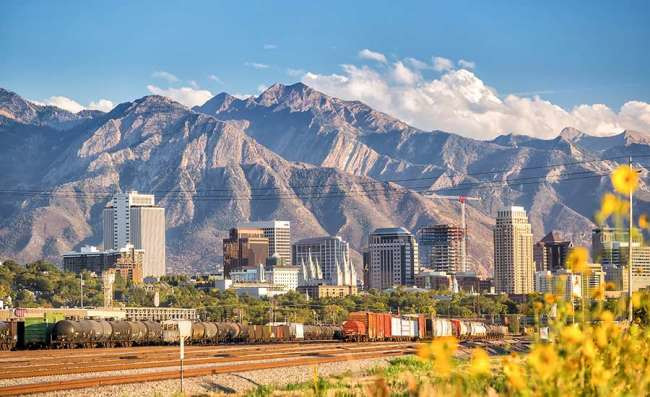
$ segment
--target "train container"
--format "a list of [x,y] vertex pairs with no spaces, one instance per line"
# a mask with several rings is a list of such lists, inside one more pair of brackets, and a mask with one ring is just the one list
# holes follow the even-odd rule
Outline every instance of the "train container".
[[238,340],[243,341],[247,341],[249,340],[249,336],[253,334],[253,329],[251,325],[245,324],[239,324],[240,329],[240,333],[238,337]]
[[18,336],[17,323],[14,321],[2,321],[0,324],[0,350],[4,351],[11,350],[15,348],[18,340]]
[[348,315],[348,320],[359,321],[363,323],[366,329],[367,335],[367,339],[371,341],[380,340],[384,339],[384,323],[380,315],[381,314],[369,312],[353,312]]
[[158,322],[148,320],[143,322],[147,330],[146,335],[146,340],[148,344],[157,344],[163,341],[163,330],[162,325]]
[[349,340],[360,341],[367,340],[367,330],[366,326],[363,322],[356,320],[348,320],[343,323],[342,331],[344,339]]
[[451,320],[442,318],[432,318],[433,329],[432,329],[433,333],[432,337],[436,338],[439,337],[453,336],[454,332]]
[[299,323],[291,323],[289,326],[290,339],[293,340],[304,340],[304,328],[303,324]]
[[426,337],[426,319],[424,315],[418,315],[417,319],[418,333],[418,338],[423,339],[427,338]]
[[470,336],[474,339],[479,339],[486,338],[487,336],[487,330],[485,324],[484,324],[480,322],[469,322]]
[[400,318],[395,316],[391,316],[391,333],[392,339],[401,339],[402,335]]
[[191,328],[191,335],[190,340],[194,343],[198,343],[202,342],[205,334],[205,328],[203,324],[199,322],[193,322]]
[[261,328],[262,332],[262,341],[264,342],[268,342],[274,339],[274,335],[272,331],[273,331],[271,326],[267,325],[260,325],[259,327]]
[[101,329],[100,343],[105,346],[108,344],[111,338],[112,334],[112,328],[109,322],[103,319],[99,320],[97,320]]
[[205,322],[203,323],[205,331],[204,339],[209,342],[216,342],[218,339],[218,329],[216,324],[211,322]]
[[131,329],[131,338],[130,342],[137,344],[144,344],[147,340],[147,328],[144,322],[138,321],[128,321],[128,324]]
[[41,316],[37,317],[25,317],[23,322],[18,324],[18,343],[20,347],[30,348],[31,347],[47,347],[51,341],[51,333],[54,327],[57,322],[66,319],[62,313],[48,312]]
[[85,347],[92,347],[103,341],[103,330],[99,322],[92,320],[84,320],[77,321],[79,328],[79,333],[77,342]]
[[391,339],[392,337],[392,322],[391,324],[392,315],[389,313],[381,313],[380,316],[382,320],[383,324],[383,327],[384,339]]
[[467,322],[463,320],[453,319],[452,320],[451,319],[454,336],[455,336],[460,339],[466,339],[470,334],[470,330]]
[[55,347],[73,347],[77,344],[80,339],[80,329],[79,322],[71,320],[64,320],[57,322],[53,328],[51,335],[52,343]]
[[127,346],[132,343],[132,339],[131,332],[132,334],[132,329],[128,322],[124,321],[108,321],[112,329],[111,339],[109,343],[112,346]]
[[241,329],[240,325],[236,323],[224,322],[216,323],[218,331],[218,340],[225,342],[231,342],[239,339],[241,333]]

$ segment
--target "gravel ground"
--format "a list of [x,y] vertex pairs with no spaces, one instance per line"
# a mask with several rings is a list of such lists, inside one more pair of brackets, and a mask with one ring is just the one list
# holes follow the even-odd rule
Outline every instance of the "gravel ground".
[[[312,379],[314,372],[314,366],[301,366],[295,367],[280,368],[192,378],[185,379],[184,388],[186,395],[203,395],[213,393],[239,393],[253,389],[260,385],[276,385],[280,386],[292,383],[306,382]],[[162,397],[173,396],[179,392],[179,380],[169,380],[165,381],[149,382],[139,384],[132,384],[109,386],[71,391],[44,393],[37,396],[50,397],[91,396],[108,397],[158,396]],[[317,371],[320,376],[329,376],[346,373],[355,374],[360,374],[373,367],[386,365],[390,358],[370,359],[323,364],[319,365]]]

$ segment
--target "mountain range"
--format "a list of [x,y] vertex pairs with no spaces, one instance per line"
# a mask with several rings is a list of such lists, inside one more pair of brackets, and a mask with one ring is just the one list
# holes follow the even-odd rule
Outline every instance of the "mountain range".
[[481,274],[490,274],[492,267],[492,228],[497,209],[509,205],[521,205],[527,209],[536,240],[555,228],[578,244],[589,244],[593,217],[603,192],[611,189],[608,172],[631,155],[642,172],[642,183],[636,201],[636,211],[650,211],[650,194],[646,185],[650,160],[650,133],[627,131],[607,137],[598,137],[567,127],[554,139],[544,140],[522,135],[504,134],[490,141],[475,140],[445,131],[423,131],[356,101],[343,101],[299,83],[290,85],[275,84],[256,97],[239,99],[224,92],[191,109],[162,96],[148,96],[119,105],[109,112],[83,111],[75,114],[55,107],[36,105],[11,91],[0,89],[0,242],[0,256],[25,261],[45,258],[60,264],[62,252],[101,242],[101,211],[114,191],[134,190],[155,194],[157,202],[166,208],[168,272],[210,272],[221,259],[221,240],[235,224],[250,220],[290,219],[294,239],[322,235],[340,235],[350,242],[357,267],[369,232],[378,227],[403,226],[413,231],[427,224],[460,222],[460,207],[455,199],[430,197],[430,193],[451,196],[460,195],[481,197],[481,201],[467,203],[469,265]]

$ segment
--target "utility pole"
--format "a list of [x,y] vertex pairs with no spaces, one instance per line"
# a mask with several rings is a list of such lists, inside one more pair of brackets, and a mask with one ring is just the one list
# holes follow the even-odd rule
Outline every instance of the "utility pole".
[[80,273],[80,306],[82,310],[84,308],[83,299],[83,285],[84,287],[83,273]]
[[[630,188],[629,195],[629,212],[628,235],[628,320],[631,325],[633,318],[633,309],[632,294],[633,282],[632,284],[633,277],[632,273],[633,243],[632,233],[633,225],[633,209],[632,205],[633,197],[633,192]],[[632,168],[632,158],[630,155],[628,164],[631,170]]]

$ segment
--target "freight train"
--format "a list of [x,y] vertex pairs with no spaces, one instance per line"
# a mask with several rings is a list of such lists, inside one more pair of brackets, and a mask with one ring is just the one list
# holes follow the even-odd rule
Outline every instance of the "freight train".
[[348,320],[343,323],[342,334],[344,340],[361,341],[421,340],[447,336],[454,336],[460,340],[471,339],[499,339],[504,337],[508,330],[506,326],[491,325],[481,321],[473,321],[457,319],[449,319],[432,316],[418,315],[399,316],[389,313],[355,312],[349,314]]
[[[192,344],[205,345],[239,343],[270,343],[309,340],[339,340],[367,342],[378,341],[415,341],[453,335],[460,340],[469,339],[492,339],[503,338],[509,330],[505,326],[491,325],[483,321],[452,319],[421,315],[406,315],[400,316],[389,313],[351,312],[342,326],[328,325],[311,325],[296,323],[276,323],[265,325],[254,325],[229,322],[193,322],[190,335],[186,342]],[[0,321],[0,350],[10,350],[16,348],[40,348],[121,347],[174,344],[179,343],[179,333],[176,322],[137,321],[81,319],[75,320],[49,315],[39,318],[32,318],[21,321]]]

